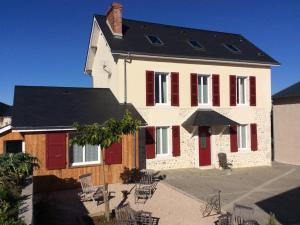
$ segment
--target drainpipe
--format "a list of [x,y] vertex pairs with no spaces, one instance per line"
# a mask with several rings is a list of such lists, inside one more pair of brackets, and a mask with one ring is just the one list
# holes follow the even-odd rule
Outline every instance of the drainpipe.
[[[126,58],[124,60],[124,104],[127,104],[127,63],[131,63],[132,60],[130,58],[130,52],[128,52]],[[133,167],[135,170],[136,166],[136,133],[134,133],[134,138],[133,136],[134,142],[134,162]]]
[[124,102],[126,105],[127,101],[127,63],[131,63],[130,54],[130,52],[128,52],[126,58],[124,60]]

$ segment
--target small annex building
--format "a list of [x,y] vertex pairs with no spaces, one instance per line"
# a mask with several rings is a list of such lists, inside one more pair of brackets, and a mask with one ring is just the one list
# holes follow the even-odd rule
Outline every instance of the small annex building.
[[300,82],[298,82],[285,89],[284,89],[273,95],[273,131],[274,153],[274,160],[279,162],[297,165],[300,165],[300,100]]
[[[54,87],[16,86],[14,94],[14,105],[12,115],[12,124],[0,129],[0,154],[5,153],[7,144],[12,141],[21,143],[21,147],[17,151],[28,153],[38,158],[40,168],[34,172],[34,187],[35,191],[44,191],[70,188],[78,185],[78,177],[85,173],[92,173],[93,184],[98,185],[102,183],[101,167],[103,162],[100,152],[100,147],[91,145],[83,146],[71,146],[69,142],[69,138],[74,128],[73,126],[75,122],[82,124],[90,124],[97,123],[102,124],[110,118],[121,119],[126,111],[128,110],[134,118],[139,120],[144,124],[146,123],[137,111],[131,104],[120,104],[109,89],[105,88],[88,88]],[[138,134],[124,136],[121,142],[113,144],[109,149],[105,150],[105,166],[107,182],[114,183],[120,181],[120,175],[125,167],[130,168],[139,168],[138,145]]]

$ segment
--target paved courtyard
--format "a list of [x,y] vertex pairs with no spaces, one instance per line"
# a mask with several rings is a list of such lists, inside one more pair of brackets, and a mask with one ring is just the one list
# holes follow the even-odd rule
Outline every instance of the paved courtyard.
[[190,169],[182,169],[163,171],[160,173],[166,175],[165,183],[171,187],[199,201],[205,201],[215,190],[221,190],[221,195],[222,209],[227,211],[231,210],[234,203],[238,203],[254,207],[257,219],[263,225],[267,223],[269,212],[273,212],[280,223],[284,225],[289,225],[300,224],[300,166],[294,166],[275,163],[270,167],[261,167],[253,168],[233,169],[233,171],[210,170]]

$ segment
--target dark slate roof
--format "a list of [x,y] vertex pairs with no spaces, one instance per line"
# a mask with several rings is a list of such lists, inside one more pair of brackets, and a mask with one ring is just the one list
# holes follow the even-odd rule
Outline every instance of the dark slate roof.
[[[237,34],[219,32],[189,28],[167,25],[145,22],[127,19],[123,19],[123,39],[114,38],[106,22],[106,17],[101,15],[95,15],[96,20],[100,26],[113,53],[125,53],[153,55],[172,57],[199,59],[204,59],[230,61],[247,62],[278,65],[279,63],[246,39],[241,35]],[[148,34],[158,36],[164,44],[161,46],[154,46],[144,37]],[[205,47],[205,51],[193,49],[187,42],[187,40],[196,40]],[[222,44],[232,44],[238,47],[241,51],[241,53],[234,53],[225,48]]]
[[183,124],[183,126],[207,126],[226,125],[238,125],[238,123],[232,120],[213,110],[207,109],[209,110],[198,110],[193,113]]
[[0,102],[0,117],[11,117],[12,111],[12,106],[8,105],[4,103]]
[[142,125],[146,123],[142,117],[131,104],[120,104],[109,89],[103,88],[84,88],[62,87],[47,87],[25,86],[15,86],[13,118],[12,123],[13,129],[39,129],[62,128],[71,128],[74,123],[77,122],[83,124],[103,123],[110,118],[121,119],[127,109],[130,111],[133,117],[142,121]]
[[287,98],[291,98],[300,97],[300,82],[298,82],[280,91],[272,96],[272,97],[274,100],[278,99]]

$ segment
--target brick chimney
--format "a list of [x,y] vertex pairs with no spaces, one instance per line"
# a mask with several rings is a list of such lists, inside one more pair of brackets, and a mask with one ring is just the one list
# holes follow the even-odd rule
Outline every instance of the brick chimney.
[[109,27],[115,38],[122,38],[123,34],[122,33],[122,10],[123,6],[119,3],[115,2],[113,2],[110,7],[106,15],[106,21]]

